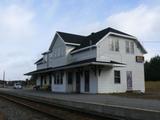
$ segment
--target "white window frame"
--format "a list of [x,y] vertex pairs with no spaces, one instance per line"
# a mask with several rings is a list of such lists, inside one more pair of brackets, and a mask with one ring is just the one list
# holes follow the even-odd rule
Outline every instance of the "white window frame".
[[119,50],[119,40],[116,39],[115,42],[115,51],[118,52]]
[[57,48],[56,50],[55,48],[54,53],[55,59],[57,56]]
[[111,38],[110,44],[111,42],[110,46],[110,50],[113,51],[114,51],[114,43],[112,39]]
[[56,74],[55,72],[54,83],[56,85],[62,85],[63,83],[63,76],[62,72],[57,72]]
[[111,39],[110,44],[110,50],[112,51],[119,52],[120,51],[119,40],[117,39]]
[[133,54],[134,54],[134,42],[132,41],[128,41],[128,40],[124,43],[126,43],[125,46],[126,44],[125,48],[126,46],[126,53]]
[[[120,84],[121,82],[121,71],[119,70],[114,70],[114,83],[116,84]],[[117,73],[116,72],[120,73],[118,74],[120,75],[116,76]],[[118,82],[117,80],[118,78]]]
[[130,53],[134,54],[134,42],[132,40],[130,43]]
[[125,41],[125,43],[126,53],[130,53],[129,46],[129,41]]

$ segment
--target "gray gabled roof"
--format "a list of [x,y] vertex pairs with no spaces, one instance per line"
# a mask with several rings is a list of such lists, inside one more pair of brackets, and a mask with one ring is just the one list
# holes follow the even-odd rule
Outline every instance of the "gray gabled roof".
[[92,45],[96,44],[99,40],[100,40],[106,35],[110,32],[111,32],[115,33],[129,36],[134,37],[130,35],[123,32],[117,30],[110,27],[107,28],[102,30],[94,33],[89,34],[91,35],[85,36],[77,35],[69,33],[61,32],[57,32],[66,43],[73,43],[80,44],[79,48],[78,46],[77,49]]
[[[92,46],[96,45],[96,43],[100,41],[103,37],[109,33],[113,33],[122,35],[123,36],[128,36],[128,38],[134,40],[143,53],[147,53],[146,51],[137,39],[133,36],[128,34],[112,28],[110,27],[107,28],[97,32],[91,33],[90,35],[86,36],[79,35],[68,33],[57,31],[57,34],[54,36],[56,37],[60,36],[65,43],[66,44],[74,45],[75,43],[75,49],[72,50],[73,53],[75,50],[79,50],[79,49]],[[54,42],[55,41],[52,41],[52,43],[49,49],[50,51],[53,46]]]
[[81,44],[83,40],[84,41],[86,38],[85,36],[77,35],[69,33],[61,32],[57,31],[57,32],[66,43],[70,43]]
[[41,58],[34,63],[37,64],[43,61],[43,57]]
[[127,36],[132,37],[132,39],[134,39],[139,47],[141,48],[142,52],[146,53],[146,51],[140,43],[141,42],[138,42],[134,36],[128,34],[112,28],[110,27],[107,28],[102,30],[94,33],[91,33],[91,34],[87,36],[77,35],[69,33],[61,32],[57,32],[61,37],[64,41],[66,43],[72,43],[79,44],[79,46],[75,46],[77,47],[72,51],[76,50],[86,47],[94,45],[99,41],[106,35],[111,32],[114,33]]
[[131,35],[125,33],[117,30],[109,27],[110,28],[107,28],[103,30],[93,33],[89,34],[91,35],[86,36],[86,40],[85,40],[81,43],[82,44],[75,49],[77,49],[85,47],[92,45],[94,45],[99,41],[106,35],[110,32],[111,32],[124,35],[131,36]]

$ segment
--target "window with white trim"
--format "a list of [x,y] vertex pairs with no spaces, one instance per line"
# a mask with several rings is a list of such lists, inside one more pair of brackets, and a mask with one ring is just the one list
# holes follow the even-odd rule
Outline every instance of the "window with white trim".
[[129,53],[129,41],[126,41],[126,53]]
[[132,41],[126,41],[126,53],[129,53],[134,54],[134,42]]
[[119,40],[115,40],[115,51],[119,51]]
[[130,51],[133,55],[134,51],[134,42],[130,42],[130,45],[131,51]]
[[110,49],[111,51],[115,51],[118,52],[119,50],[119,40],[115,39],[111,39]]
[[56,57],[60,57],[64,56],[65,52],[64,53],[64,48],[63,47],[59,47],[57,48],[53,51],[53,52],[55,59]]
[[119,70],[115,70],[114,73],[114,83],[119,84],[121,81],[120,71]]
[[54,57],[57,57],[57,49],[55,49],[54,52]]
[[63,73],[61,72],[57,72],[54,76],[54,84],[58,84],[57,85],[59,84],[63,84]]
[[114,43],[112,39],[111,42],[111,46],[110,44],[111,49],[109,50],[114,51]]

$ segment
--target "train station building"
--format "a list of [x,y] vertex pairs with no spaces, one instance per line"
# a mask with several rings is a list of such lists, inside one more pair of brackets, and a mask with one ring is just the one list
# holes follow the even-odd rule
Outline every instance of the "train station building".
[[42,58],[35,62],[37,69],[24,75],[30,75],[35,78],[37,86],[41,86],[39,88],[50,87],[52,92],[75,93],[113,93],[131,91],[138,91],[145,92],[144,75],[144,59],[143,55],[147,53],[136,37],[120,31],[109,27],[103,30],[96,32],[92,33],[87,36],[79,35],[57,31],[48,50],[42,54]]

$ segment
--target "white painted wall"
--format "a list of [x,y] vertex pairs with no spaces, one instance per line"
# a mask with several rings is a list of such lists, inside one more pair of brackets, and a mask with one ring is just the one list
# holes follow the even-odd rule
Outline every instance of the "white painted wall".
[[[50,56],[49,59],[49,67],[55,67],[65,65],[66,63],[67,58],[66,57],[66,45],[65,45],[63,40],[61,38],[57,37],[57,39],[56,39],[52,49],[52,51],[49,56]],[[57,51],[58,50],[62,51],[60,52],[64,54],[60,56],[55,56],[55,51]]]
[[[131,41],[130,39],[119,37],[112,36],[108,36],[101,41],[97,43],[97,48],[93,48],[88,50],[79,52],[71,55],[70,52],[76,47],[68,45],[65,45],[63,40],[59,37],[55,37],[55,42],[53,46],[52,51],[49,56],[49,67],[55,67],[65,65],[74,62],[79,61],[96,57],[97,61],[104,61],[108,62],[113,61],[121,62],[126,64],[126,67],[120,67],[112,68],[105,67],[102,71],[100,76],[95,76],[95,75],[91,69],[90,72],[90,93],[101,93],[120,92],[124,92],[127,90],[126,75],[126,71],[132,71],[133,86],[133,90],[140,90],[143,92],[145,91],[144,84],[144,64],[142,63],[137,63],[135,60],[135,56],[141,56],[143,55],[136,45],[136,42],[134,45],[134,54],[130,54],[126,53],[125,46],[125,41]],[[75,74],[74,72],[73,84],[72,86],[68,86],[66,73],[65,71],[63,78],[63,84],[61,85],[55,85],[54,82],[54,77],[52,77],[52,91],[57,92],[75,92],[76,90],[76,79]],[[112,39],[118,39],[119,41],[120,52],[111,51],[110,48],[110,40],[114,40]],[[121,72],[121,84],[115,84],[114,81],[114,70],[120,70]],[[54,52],[57,48],[61,48],[62,51],[63,49],[64,55],[62,56],[56,57],[54,56]],[[84,93],[84,76],[85,75],[81,76],[81,92]],[[42,64],[37,66],[37,69],[41,69],[46,67],[46,64]],[[38,78],[36,84],[40,84],[40,79]]]
[[[91,69],[90,72],[90,84],[89,82],[90,86],[90,92],[88,93],[97,93],[97,86],[98,88],[97,83],[98,85],[97,75],[96,77],[94,73]],[[68,85],[67,78],[66,81],[66,92],[76,92],[76,69],[74,69],[73,71],[72,69],[73,77],[73,81],[72,85]],[[85,85],[84,80],[84,74],[81,74],[80,77],[80,91],[81,93],[85,93],[85,92],[84,83]]]
[[40,76],[38,76],[36,80],[36,85],[39,86],[40,84]]
[[[73,92],[73,86],[74,88],[73,83],[72,81],[72,84],[68,84],[68,74],[67,76],[68,71],[65,72],[66,78],[66,92],[71,93],[69,92]],[[73,75],[74,75],[74,74],[73,73]]]
[[93,49],[90,49],[83,51],[73,54],[72,55],[70,59],[70,61],[75,62],[76,61],[80,61],[92,58],[96,58],[96,48],[91,48]]
[[[68,46],[67,48],[64,42],[61,38],[56,35],[55,36],[55,37],[52,44],[53,44],[51,51],[52,52],[48,54],[48,59],[47,63],[37,65],[37,69],[43,69],[49,67],[54,67],[61,66],[67,64],[67,55],[70,49],[69,48]],[[56,51],[60,51],[61,56],[60,54],[60,56],[55,55],[57,56],[54,55],[58,52]],[[48,63],[48,67],[47,65]]]
[[45,63],[41,64],[38,64],[37,66],[37,70],[47,68],[47,64]]
[[[48,67],[55,67],[60,66],[74,62],[83,60],[93,58],[97,57],[96,56],[96,48],[92,48],[87,50],[76,53],[71,55],[70,53],[75,47],[76,46],[66,45],[65,45],[63,40],[59,37],[56,36],[54,40],[54,43],[52,48],[52,52],[50,53],[49,54]],[[59,49],[60,47],[62,51],[63,49],[64,54],[63,56],[55,57],[55,55],[54,55],[56,50]],[[47,68],[47,63],[42,64],[38,65],[37,64],[37,69],[42,69]]]
[[66,80],[66,75],[64,71],[63,80],[63,84],[54,84],[54,77],[52,75],[52,89],[51,87],[52,92],[67,92],[66,89],[66,83],[67,85]]
[[[44,85],[48,85],[50,84],[49,81],[49,75],[46,75],[46,84],[45,83],[44,79],[42,83]],[[36,85],[40,85],[41,83],[41,76],[39,75],[36,80]]]
[[[113,84],[114,80],[114,72],[113,74],[114,69],[118,69],[116,68],[114,68],[108,71],[103,69],[102,76],[98,78],[98,91],[99,93],[108,92],[122,92],[126,91],[127,85],[126,80],[127,82],[126,75],[126,71],[132,71],[133,86],[133,90],[140,90],[143,92],[145,91],[144,84],[144,64],[142,63],[137,63],[136,60],[136,56],[141,56],[143,55],[140,50],[141,49],[138,49],[136,44],[134,44],[134,54],[132,54],[126,53],[126,49],[125,42],[126,40],[130,41],[132,40],[124,38],[112,36],[109,36],[97,44],[97,60],[102,61],[106,61],[108,62],[112,60],[113,61],[121,62],[126,64],[126,67],[122,68],[117,68],[121,70],[122,77],[123,77],[121,85],[116,85],[116,87],[114,87],[115,85]],[[110,48],[110,40],[112,40],[113,39],[118,39],[119,41],[120,52],[111,51]],[[107,87],[106,89],[104,86],[105,84]],[[105,80],[107,81],[104,81]],[[113,81],[110,81],[111,80]]]
[[[89,93],[97,93],[98,91],[98,79],[96,74],[95,76],[95,74],[90,68],[89,72],[90,74],[89,87],[90,85]],[[81,91],[80,89],[81,93],[86,93],[85,90],[85,80],[84,73],[81,77]],[[87,93],[88,93],[88,92],[87,91]]]
[[98,89],[98,81],[97,76],[99,75],[95,75],[95,74],[91,69],[90,71],[90,93],[97,93],[98,92],[97,87]]
[[[114,93],[121,92],[125,92],[127,88],[126,78],[125,77],[125,73],[123,69],[125,68],[119,68],[121,67],[115,68],[113,68],[105,67],[101,72],[100,76],[98,76],[98,93],[112,93],[116,92]],[[120,70],[121,72],[121,81],[120,85],[119,83],[114,83],[114,70]]]

